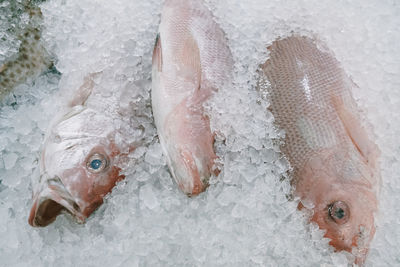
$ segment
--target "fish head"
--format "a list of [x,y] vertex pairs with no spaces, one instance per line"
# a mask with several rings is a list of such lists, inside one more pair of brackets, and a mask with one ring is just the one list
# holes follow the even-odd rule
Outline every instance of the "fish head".
[[54,221],[61,211],[65,210],[73,215],[79,222],[83,222],[103,201],[103,197],[113,189],[116,182],[124,178],[120,173],[120,168],[116,166],[117,160],[120,153],[117,147],[110,137],[113,131],[112,121],[106,116],[83,106],[77,106],[52,125],[46,137],[40,160],[40,179],[34,194],[34,201],[29,218],[29,223],[33,226],[45,226]]
[[184,101],[172,111],[166,119],[161,131],[159,131],[160,142],[167,160],[171,174],[182,191],[189,196],[197,195],[205,190],[208,186],[210,177],[213,173],[217,175],[217,171],[214,166],[214,162],[217,157],[213,149],[214,137],[210,129],[208,117],[202,115],[202,109],[194,104]]
[[346,152],[336,152],[323,155],[320,154],[311,158],[299,174],[300,179],[296,186],[296,191],[299,193],[302,200],[299,206],[312,210],[312,215],[311,220],[317,223],[321,230],[325,230],[325,237],[330,239],[330,245],[338,251],[344,250],[352,253],[356,258],[356,263],[362,263],[368,251],[369,244],[375,233],[374,215],[377,210],[377,204],[376,193],[373,189],[373,173],[365,163],[356,156]]
[[189,196],[194,196],[199,194],[205,190],[208,186],[208,182],[212,172],[213,172],[212,167],[216,157],[209,142],[200,143],[190,142],[190,138],[187,142],[182,142],[183,138],[180,139],[179,142],[174,142],[174,138],[167,141],[162,140],[162,136],[160,136],[161,140],[160,140],[172,175],[182,192]]

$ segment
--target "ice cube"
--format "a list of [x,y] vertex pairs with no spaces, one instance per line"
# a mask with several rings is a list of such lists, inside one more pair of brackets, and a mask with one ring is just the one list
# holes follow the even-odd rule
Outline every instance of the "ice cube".
[[[279,141],[285,132],[274,127],[272,114],[268,110],[268,94],[261,98],[257,91],[257,70],[268,56],[267,48],[273,40],[284,37],[294,32],[318,37],[327,43],[357,86],[353,92],[373,124],[381,154],[382,183],[378,226],[365,266],[398,266],[400,239],[398,220],[400,213],[400,190],[397,173],[400,168],[400,151],[398,139],[400,131],[399,51],[400,35],[398,30],[400,6],[392,1],[321,1],[205,0],[223,30],[234,59],[233,82],[215,90],[206,107],[212,130],[217,134],[215,144],[221,171],[205,192],[196,197],[189,198],[180,192],[170,175],[156,134],[151,111],[151,56],[164,1],[98,0],[95,5],[90,0],[72,1],[29,1],[40,5],[44,21],[44,29],[41,37],[56,60],[54,64],[63,77],[48,73],[32,83],[19,86],[0,107],[0,266],[79,266],[84,263],[91,266],[245,266],[249,265],[274,266],[338,266],[349,263],[349,255],[343,252],[334,252],[316,225],[309,223],[309,215],[297,210],[297,201],[288,201],[287,195],[291,190],[289,181],[280,181],[288,169],[278,148]],[[121,100],[116,102],[125,111],[134,110],[135,116],[118,122],[120,130],[115,143],[129,143],[139,136],[144,139],[134,144],[136,148],[122,166],[126,179],[108,195],[104,204],[82,225],[75,222],[70,215],[60,215],[54,223],[43,229],[32,229],[27,223],[34,183],[29,182],[30,178],[39,177],[39,173],[32,173],[32,168],[38,171],[41,143],[54,114],[68,102],[65,95],[79,87],[83,76],[93,72],[105,72],[107,77],[96,81],[111,98],[120,94]],[[20,42],[16,33],[22,14],[23,0],[0,2],[0,68],[4,61],[17,55]],[[138,130],[130,132],[130,140],[122,135],[133,125]],[[19,156],[6,163],[3,159],[8,153]],[[106,106],[102,100],[94,105]]]
[[4,155],[3,153],[3,158],[4,166],[6,170],[9,170],[13,168],[18,158],[18,155],[15,153],[5,153]]
[[159,206],[159,202],[154,193],[151,185],[146,185],[142,187],[141,187],[139,196],[140,198],[143,202],[146,207],[150,209],[155,209]]
[[148,148],[145,158],[145,161],[153,165],[157,165],[164,160],[163,159],[163,158],[161,146],[159,143],[156,143],[152,145]]

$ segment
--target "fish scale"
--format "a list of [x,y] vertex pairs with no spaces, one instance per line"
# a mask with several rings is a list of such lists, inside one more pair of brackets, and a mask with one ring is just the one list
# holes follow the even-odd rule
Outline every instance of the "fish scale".
[[288,160],[292,168],[292,183],[295,195],[301,198],[300,208],[312,209],[313,213],[310,219],[318,224],[320,228],[326,230],[325,237],[330,238],[330,243],[337,251],[346,250],[353,253],[358,264],[362,264],[368,251],[369,244],[375,233],[374,215],[377,211],[377,196],[379,191],[380,177],[377,161],[379,150],[371,140],[367,130],[372,128],[364,121],[351,93],[355,85],[345,73],[331,52],[317,40],[294,35],[274,42],[269,48],[270,58],[261,66],[259,88],[262,95],[267,95],[270,102],[269,108],[274,116],[276,126],[286,132],[281,150]]
[[[337,61],[327,53],[321,53],[310,38],[289,38],[274,43],[270,48],[271,58],[262,66],[263,72],[268,78],[271,85],[267,88],[271,102],[270,109],[274,115],[277,126],[286,131],[285,144],[282,148],[282,152],[288,157],[295,172],[302,167],[307,159],[320,148],[329,147],[340,145],[352,146],[341,121],[336,115],[331,103],[332,95],[343,98],[351,97],[348,91],[349,85],[347,77],[339,67]],[[308,77],[308,87],[303,84],[304,77]],[[308,96],[307,90],[312,96],[311,100]]]

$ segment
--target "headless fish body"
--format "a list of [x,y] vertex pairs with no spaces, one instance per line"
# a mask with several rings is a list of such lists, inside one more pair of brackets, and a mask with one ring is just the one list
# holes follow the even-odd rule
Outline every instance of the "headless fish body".
[[29,218],[29,224],[33,226],[45,226],[54,221],[61,211],[66,211],[72,214],[79,222],[83,222],[103,201],[103,197],[110,192],[117,182],[124,178],[117,164],[127,156],[127,146],[131,152],[136,144],[117,141],[117,133],[120,141],[121,136],[132,134],[129,127],[122,132],[120,129],[125,117],[132,116],[118,107],[119,99],[115,94],[110,97],[110,92],[103,92],[110,89],[102,86],[94,81],[97,74],[88,76],[81,87],[76,91],[68,105],[54,120],[47,131],[40,159],[40,179],[34,188],[33,203]]
[[29,79],[35,79],[52,65],[51,57],[50,56],[43,45],[40,38],[41,32],[42,15],[40,9],[36,7],[31,7],[27,6],[26,11],[29,15],[30,18],[29,23],[22,32],[19,38],[21,42],[18,53],[15,58],[9,60],[0,65],[0,99],[7,95],[9,93],[17,86],[25,82]]
[[327,49],[320,49],[310,38],[295,36],[276,41],[269,47],[270,57],[262,67],[261,75],[260,90],[265,90],[270,97],[270,109],[274,115],[277,126],[285,131],[285,141],[281,148],[293,168],[293,182],[295,193],[301,200],[300,208],[312,209],[312,221],[316,222],[325,231],[325,237],[330,238],[330,243],[337,251],[344,250],[354,253],[357,262],[362,263],[368,250],[369,244],[375,233],[374,214],[377,210],[377,195],[379,190],[380,178],[377,163],[379,151],[375,144],[369,140],[366,130],[361,124],[360,113],[351,94],[351,88],[355,86],[341,68],[338,62]]
[[153,54],[153,60],[152,105],[155,122],[162,147],[167,159],[170,170],[175,180],[184,193],[191,195],[196,195],[206,189],[216,156],[213,147],[213,135],[210,129],[209,120],[204,114],[203,105],[213,92],[222,86],[227,80],[232,68],[232,59],[223,33],[215,22],[209,10],[203,6],[202,1],[188,0],[167,0],[164,5],[159,32]]

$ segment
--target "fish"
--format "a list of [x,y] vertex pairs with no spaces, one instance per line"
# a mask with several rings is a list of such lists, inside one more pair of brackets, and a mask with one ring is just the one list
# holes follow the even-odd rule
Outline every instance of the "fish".
[[217,157],[214,150],[214,134],[210,128],[210,118],[205,115],[203,105],[217,90],[229,82],[233,64],[232,56],[224,33],[215,21],[213,16],[202,1],[188,0],[167,0],[164,4],[152,59],[152,89],[151,93],[153,114],[158,136],[172,176],[181,190],[189,196],[197,195],[206,189],[211,175],[218,175],[218,170],[213,167]]
[[38,227],[44,227],[53,222],[60,213],[70,213],[78,223],[83,223],[103,202],[104,196],[109,193],[116,184],[125,178],[120,166],[121,162],[126,161],[128,156],[140,144],[143,134],[131,135],[137,130],[133,124],[126,125],[125,121],[133,116],[131,109],[122,108],[119,104],[122,97],[129,97],[127,93],[108,92],[113,89],[102,85],[102,73],[96,73],[86,76],[81,86],[70,94],[60,94],[66,104],[60,108],[60,113],[55,115],[46,132],[39,160],[39,175],[32,176],[33,192],[33,202],[28,221],[31,226]]
[[275,119],[275,127],[284,130],[285,136],[281,146],[281,151],[291,165],[290,177],[294,195],[300,199],[299,208],[311,211],[311,221],[317,223],[319,228],[325,231],[324,236],[330,239],[329,244],[337,251],[347,251],[354,254],[357,264],[362,264],[367,254],[369,245],[375,233],[375,215],[378,211],[378,198],[381,180],[379,168],[379,160],[380,150],[372,140],[373,132],[372,126],[365,119],[352,94],[357,85],[347,75],[334,55],[324,43],[315,38],[295,35],[274,41],[269,48],[269,58],[261,67],[259,72],[260,78],[258,88],[262,95],[266,96],[270,104],[269,108]]
[[17,54],[5,60],[5,62],[0,63],[0,100],[12,92],[14,88],[21,84],[35,79],[47,70],[54,67],[52,57],[45,47],[41,38],[43,20],[43,16],[39,7],[33,6],[30,2],[32,1],[25,1],[24,6],[24,12],[29,16],[29,20],[27,24],[18,34],[18,38],[21,42]]

